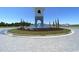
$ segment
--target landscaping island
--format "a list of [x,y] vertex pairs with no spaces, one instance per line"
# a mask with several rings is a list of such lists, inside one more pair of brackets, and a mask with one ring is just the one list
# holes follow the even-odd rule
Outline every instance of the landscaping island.
[[14,29],[9,30],[9,32],[14,34],[15,35],[28,36],[33,35],[34,36],[38,36],[39,34],[39,36],[52,35],[63,35],[68,34],[72,31],[70,29],[58,28],[59,29],[55,28],[51,28],[54,30],[50,30],[42,31],[44,30],[38,31],[40,30],[36,30],[30,31],[32,30],[26,30]]

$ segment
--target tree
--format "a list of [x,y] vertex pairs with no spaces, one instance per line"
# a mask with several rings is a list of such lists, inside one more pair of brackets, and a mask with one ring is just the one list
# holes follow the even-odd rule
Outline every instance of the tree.
[[57,19],[59,18],[55,19],[55,27],[58,28],[59,28],[59,19]]
[[55,22],[53,20],[53,27],[55,27]]
[[21,21],[20,22],[10,23],[0,22],[0,26],[19,26],[23,27],[26,26],[30,26],[31,24],[32,23],[25,22],[25,21],[21,19]]
[[59,19],[57,17],[57,28],[59,28]]
[[57,29],[57,20],[55,18],[55,26]]
[[5,26],[5,24],[6,23],[2,22],[1,21],[0,26]]
[[49,20],[49,27],[51,27],[51,24]]

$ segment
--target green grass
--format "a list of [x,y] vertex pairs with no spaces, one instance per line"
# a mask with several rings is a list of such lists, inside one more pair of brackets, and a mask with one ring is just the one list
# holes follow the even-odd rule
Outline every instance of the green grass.
[[11,27],[12,28],[17,26],[0,26],[0,28],[10,28]]
[[71,25],[71,27],[79,27],[79,24],[75,24],[77,25]]
[[79,28],[79,25],[72,25],[69,27],[74,28]]
[[29,31],[23,30],[13,29],[8,32],[10,32],[14,34],[15,35],[20,35],[25,36],[32,35],[36,36],[34,35],[39,35],[43,36],[48,35],[56,35],[67,34],[71,32],[71,30],[67,29],[65,29],[57,31]]

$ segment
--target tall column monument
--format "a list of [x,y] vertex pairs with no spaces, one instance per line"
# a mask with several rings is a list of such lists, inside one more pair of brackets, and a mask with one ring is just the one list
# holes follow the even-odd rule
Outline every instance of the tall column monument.
[[44,12],[44,8],[42,7],[35,7],[35,26],[37,29],[38,25],[38,19],[41,23],[40,24],[40,26],[42,29],[44,25],[44,14],[43,16]]

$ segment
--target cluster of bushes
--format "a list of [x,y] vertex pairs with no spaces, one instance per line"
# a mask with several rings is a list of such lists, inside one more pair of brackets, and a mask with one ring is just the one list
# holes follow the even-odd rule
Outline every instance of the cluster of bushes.
[[32,24],[27,22],[22,22],[10,23],[0,22],[0,27],[11,26],[30,26]]

